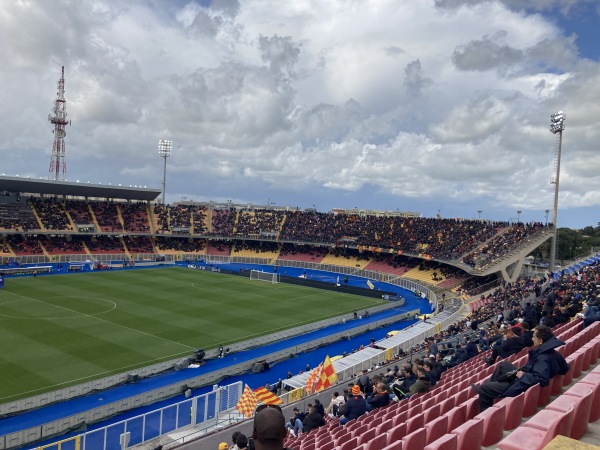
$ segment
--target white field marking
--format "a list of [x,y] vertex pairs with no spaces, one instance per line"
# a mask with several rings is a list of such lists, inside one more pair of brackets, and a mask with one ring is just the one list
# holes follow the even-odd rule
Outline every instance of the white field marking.
[[[4,317],[17,319],[24,320],[53,320],[70,319],[77,318],[81,316],[87,314],[81,313],[73,310],[77,315],[72,316],[52,317],[30,317],[14,316],[0,313],[0,316]],[[40,299],[67,298],[72,298],[91,299],[103,301],[107,302],[112,303],[113,307],[107,310],[97,313],[88,315],[95,317],[101,314],[104,314],[113,311],[117,306],[115,302],[110,300],[93,297],[80,297],[69,296],[65,297],[41,297]],[[10,303],[17,303],[23,301],[22,299],[19,299],[6,302],[0,303],[0,306],[6,305]],[[51,303],[49,304],[55,307],[59,307]]]
[[93,319],[108,323],[109,324],[133,331],[142,334],[161,340],[175,344],[190,349],[195,349],[198,347],[194,347],[164,338],[139,330],[109,321],[108,320],[86,314],[80,313],[71,309],[55,305],[51,303],[46,302],[11,292],[7,292],[7,293],[23,298],[49,305],[75,313],[79,314],[81,316],[89,317]]
[[0,402],[6,400],[19,396],[27,394],[31,394],[42,391],[46,391],[66,385],[87,380],[95,380],[99,377],[106,374],[117,374],[128,369],[143,367],[152,363],[169,360],[169,359],[183,356],[189,353],[186,352],[175,353],[177,354],[168,355],[163,358],[159,358],[148,360],[143,362],[125,366],[108,371],[99,372],[95,374],[84,377],[78,378],[37,389],[18,393],[10,396],[0,398]]

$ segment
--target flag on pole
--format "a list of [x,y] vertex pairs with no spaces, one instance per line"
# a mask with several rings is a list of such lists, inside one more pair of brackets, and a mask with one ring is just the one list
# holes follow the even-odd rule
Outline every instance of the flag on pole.
[[270,391],[264,387],[260,387],[256,389],[255,388],[254,392],[260,402],[264,404],[269,404],[276,405],[283,404],[282,400]]
[[322,366],[324,366],[322,362],[318,367],[314,369],[312,373],[310,375],[307,381],[306,388],[305,387],[308,396],[312,393],[312,389],[316,379],[320,375]]
[[321,373],[315,387],[315,392],[318,392],[329,387],[337,382],[338,378],[328,354],[325,359]]
[[255,393],[250,389],[248,385],[245,385],[243,393],[235,408],[246,416],[246,417],[251,418],[255,410],[259,400]]

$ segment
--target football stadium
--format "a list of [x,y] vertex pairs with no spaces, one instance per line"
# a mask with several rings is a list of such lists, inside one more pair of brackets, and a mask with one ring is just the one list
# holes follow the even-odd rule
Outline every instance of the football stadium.
[[[2,177],[0,204],[0,320],[2,324],[1,448],[214,448],[238,430],[251,437],[251,418],[258,404],[282,405],[287,419],[317,400],[328,407],[333,391],[342,391],[364,377],[397,385],[404,381],[401,367],[439,358],[440,375],[435,386],[404,399],[394,387],[392,400],[341,427],[338,415],[326,414],[323,425],[308,432],[289,429],[285,446],[298,449],[377,448],[516,448],[528,439],[550,439],[558,434],[581,439],[588,424],[598,419],[598,322],[582,319],[582,303],[600,273],[595,255],[555,274],[519,277],[527,255],[553,235],[551,225],[423,218],[417,215],[376,211],[321,212],[286,207],[187,202],[164,204],[156,200],[161,191]],[[490,377],[503,359],[521,368],[528,360],[528,346],[495,361],[495,340],[509,324],[518,327],[529,321],[547,323],[565,344],[557,349],[570,365],[570,371],[482,411],[475,387]],[[475,354],[462,361],[460,349],[475,341]],[[560,295],[569,300],[547,309],[548,299]]]

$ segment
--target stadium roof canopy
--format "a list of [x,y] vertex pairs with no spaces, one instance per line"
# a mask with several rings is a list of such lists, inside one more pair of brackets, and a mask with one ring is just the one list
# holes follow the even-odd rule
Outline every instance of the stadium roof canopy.
[[158,189],[135,187],[104,185],[86,183],[45,180],[39,180],[27,178],[0,176],[0,192],[4,191],[15,193],[47,194],[52,195],[82,197],[88,197],[118,199],[150,201],[154,200],[159,196],[162,191]]

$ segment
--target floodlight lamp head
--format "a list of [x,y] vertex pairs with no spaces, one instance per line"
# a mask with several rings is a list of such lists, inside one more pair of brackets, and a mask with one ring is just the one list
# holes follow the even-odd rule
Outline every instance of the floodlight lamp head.
[[160,156],[166,157],[170,156],[171,151],[172,147],[172,141],[168,140],[159,140],[158,145],[158,151]]

